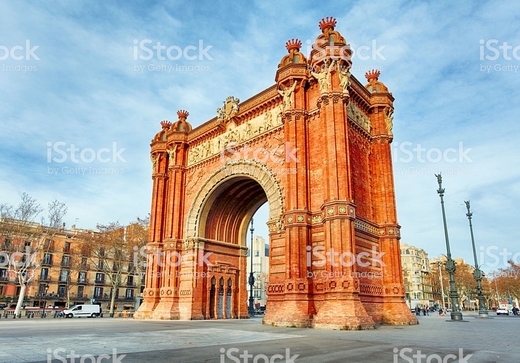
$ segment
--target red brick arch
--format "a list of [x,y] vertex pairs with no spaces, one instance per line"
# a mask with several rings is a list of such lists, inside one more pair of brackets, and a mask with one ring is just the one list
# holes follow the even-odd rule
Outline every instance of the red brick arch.
[[[265,165],[253,160],[241,160],[234,162],[228,162],[223,166],[216,170],[202,185],[195,197],[187,217],[186,233],[186,237],[206,237],[207,221],[213,205],[226,189],[231,185],[249,180],[254,181],[258,187],[254,185],[244,191],[247,196],[255,195],[254,202],[249,205],[247,203],[240,205],[247,208],[245,208],[246,213],[240,216],[245,223],[241,224],[240,235],[244,235],[244,227],[247,231],[247,225],[250,219],[256,210],[267,201],[269,206],[269,221],[275,223],[281,221],[283,217],[283,193],[279,183],[275,176]],[[264,197],[257,198],[260,193],[264,193]],[[230,202],[237,202],[233,200]]]
[[[319,23],[321,31],[309,56],[300,53],[301,42],[295,38],[285,44],[289,54],[283,57],[276,72],[274,85],[243,102],[232,96],[227,97],[217,111],[217,116],[195,128],[187,121],[190,112],[180,109],[177,122],[163,121],[151,144],[153,190],[148,248],[149,254],[143,303],[135,315],[137,319],[190,319],[247,318],[246,240],[248,224],[255,211],[267,200],[269,207],[269,282],[266,289],[268,297],[264,323],[279,326],[311,327],[333,329],[371,329],[376,323],[415,324],[417,320],[406,306],[402,274],[391,155],[393,96],[379,79],[379,71],[367,72],[367,85],[361,84],[350,72],[352,52],[344,37],[334,30],[336,19],[326,18]],[[181,256],[182,265],[168,264],[170,255]],[[211,281],[226,281],[225,288],[213,285]]]

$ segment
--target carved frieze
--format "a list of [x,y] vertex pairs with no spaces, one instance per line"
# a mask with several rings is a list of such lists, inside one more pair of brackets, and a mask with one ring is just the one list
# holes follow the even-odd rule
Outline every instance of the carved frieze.
[[234,126],[234,123],[230,123],[227,131],[215,138],[208,140],[197,146],[190,149],[188,153],[188,166],[191,166],[201,161],[225,151],[228,148],[234,148],[262,134],[282,125],[282,119],[281,108],[277,108],[266,112],[238,126]]
[[369,117],[364,114],[356,105],[350,102],[347,106],[347,111],[349,119],[356,124],[366,131],[368,133],[372,132],[371,131],[371,123]]

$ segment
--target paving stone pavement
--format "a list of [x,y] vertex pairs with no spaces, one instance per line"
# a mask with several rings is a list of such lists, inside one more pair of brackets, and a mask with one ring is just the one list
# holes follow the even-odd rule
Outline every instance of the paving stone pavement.
[[249,362],[253,363],[276,362],[391,362],[433,363],[442,362],[492,363],[497,362],[520,363],[520,317],[494,317],[490,319],[480,319],[471,314],[464,314],[464,322],[446,322],[450,318],[433,315],[419,317],[420,324],[415,326],[383,326],[367,331],[332,331],[311,329],[277,328],[261,324],[261,318],[240,320],[188,321],[137,321],[129,319],[36,319],[0,320],[0,363],[41,362],[101,363],[112,362],[130,363],[137,362]]

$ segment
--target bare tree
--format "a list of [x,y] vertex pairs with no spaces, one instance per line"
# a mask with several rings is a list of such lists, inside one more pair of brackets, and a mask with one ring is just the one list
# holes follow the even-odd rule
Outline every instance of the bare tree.
[[15,316],[19,316],[22,308],[25,295],[28,286],[35,277],[35,272],[45,257],[46,252],[52,248],[52,237],[58,230],[56,226],[60,226],[67,209],[64,204],[57,201],[49,203],[49,219],[54,225],[48,226],[34,222],[35,218],[44,210],[37,201],[26,193],[21,193],[21,201],[17,207],[5,203],[0,205],[0,233],[2,245],[2,254],[3,264],[7,264],[9,277],[21,286],[15,310]]
[[131,223],[126,229],[126,239],[131,250],[132,259],[130,264],[131,268],[128,272],[128,276],[132,275],[136,288],[136,293],[134,297],[134,308],[136,311],[139,306],[142,283],[145,272],[145,264],[139,259],[145,255],[144,250],[146,247],[148,241],[149,223],[149,216],[144,219],[138,217],[136,221]]
[[121,286],[125,267],[131,261],[133,250],[126,241],[125,232],[125,228],[117,222],[113,222],[107,225],[96,225],[100,233],[91,234],[90,238],[84,239],[88,246],[90,259],[97,270],[102,272],[105,279],[101,282],[107,282],[111,287],[111,299],[109,309],[110,316],[113,316],[115,303],[116,293]]

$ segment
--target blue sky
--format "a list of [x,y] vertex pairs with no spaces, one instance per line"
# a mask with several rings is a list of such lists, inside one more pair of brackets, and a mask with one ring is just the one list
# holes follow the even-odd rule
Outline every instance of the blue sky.
[[[520,3],[509,1],[456,2],[430,1],[346,1],[315,4],[311,1],[246,2],[214,1],[142,1],[14,2],[2,1],[0,17],[0,202],[18,204],[20,193],[27,192],[43,205],[56,198],[68,204],[66,223],[87,229],[116,220],[125,224],[149,213],[151,189],[150,140],[160,129],[160,120],[176,120],[176,110],[183,109],[190,111],[189,121],[194,127],[214,117],[223,100],[230,95],[245,100],[273,84],[278,62],[286,54],[285,41],[297,37],[303,42],[303,52],[319,33],[318,22],[325,16],[335,16],[337,27],[355,52],[352,73],[363,82],[366,69],[380,68],[381,78],[395,97],[393,154],[396,195],[403,242],[423,248],[433,257],[446,252],[435,173],[441,172],[446,190],[445,202],[453,256],[473,262],[464,200],[471,200],[475,238],[485,270],[504,267],[503,251],[520,262],[520,247],[514,230],[520,197],[520,148],[518,144],[520,104],[520,18]],[[150,60],[140,44],[147,48],[159,44],[172,48],[169,59],[162,60],[154,53]],[[266,238],[265,212],[259,214],[254,228]],[[65,150],[75,147],[78,163]],[[187,52],[175,60],[177,49]],[[95,174],[94,170],[113,173],[108,175]]]

